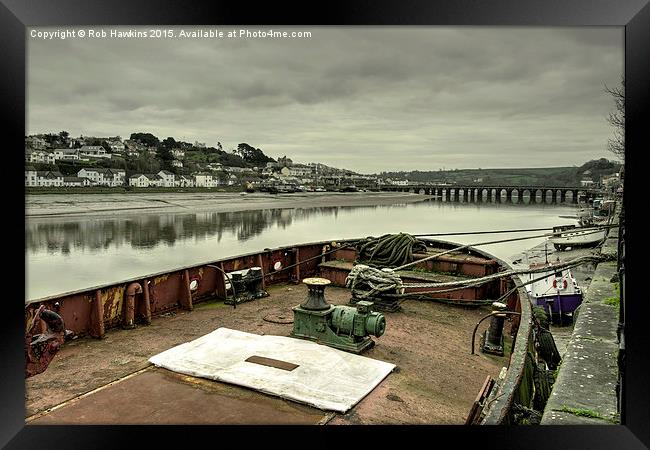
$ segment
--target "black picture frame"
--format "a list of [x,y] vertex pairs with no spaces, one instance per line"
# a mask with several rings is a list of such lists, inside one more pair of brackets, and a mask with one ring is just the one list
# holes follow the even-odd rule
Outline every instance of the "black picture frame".
[[644,448],[650,445],[650,394],[647,377],[650,344],[644,321],[647,316],[647,297],[641,283],[642,227],[643,169],[642,154],[647,148],[646,130],[648,122],[650,23],[648,0],[575,0],[566,2],[535,0],[443,0],[420,2],[414,0],[388,1],[332,1],[323,3],[279,4],[271,2],[257,4],[208,1],[139,0],[103,2],[99,0],[0,0],[0,55],[3,61],[1,101],[5,127],[4,157],[7,170],[3,171],[8,187],[5,191],[12,204],[5,215],[7,241],[20,242],[10,237],[22,233],[24,221],[24,181],[18,167],[22,167],[25,123],[26,28],[34,26],[113,25],[457,25],[490,26],[625,26],[626,125],[625,198],[627,299],[626,308],[626,366],[624,384],[625,423],[619,426],[562,426],[478,427],[448,426],[402,427],[322,427],[318,428],[258,427],[253,431],[243,427],[67,426],[24,426],[25,400],[23,338],[24,311],[15,297],[24,294],[24,249],[17,244],[16,252],[5,256],[5,293],[3,355],[0,361],[2,394],[0,402],[0,445],[10,448],[110,448],[126,445],[188,445],[204,442],[210,445],[246,445],[253,439],[283,445],[313,445],[317,439],[303,439],[305,434],[323,434],[325,445],[344,445],[351,436],[359,434],[378,442],[393,437],[404,439],[406,445],[476,445],[482,448],[503,447],[512,443],[518,448]]

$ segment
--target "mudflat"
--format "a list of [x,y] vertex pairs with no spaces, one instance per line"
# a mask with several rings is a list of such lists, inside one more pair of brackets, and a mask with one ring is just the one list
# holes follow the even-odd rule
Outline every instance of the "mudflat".
[[28,194],[25,199],[26,217],[42,218],[47,217],[126,214],[199,212],[203,211],[228,212],[263,209],[328,207],[335,206],[366,206],[418,202],[432,197],[421,194],[397,192],[319,193],[312,192],[285,194],[251,193],[176,193],[90,194]]

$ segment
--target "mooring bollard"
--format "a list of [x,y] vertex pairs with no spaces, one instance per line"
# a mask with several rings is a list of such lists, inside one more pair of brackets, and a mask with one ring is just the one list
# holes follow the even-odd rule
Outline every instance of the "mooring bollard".
[[504,355],[503,332],[504,320],[507,314],[497,314],[500,312],[506,310],[507,306],[505,303],[495,302],[492,305],[496,314],[491,317],[489,328],[485,331],[484,336],[482,350],[483,352],[502,356]]

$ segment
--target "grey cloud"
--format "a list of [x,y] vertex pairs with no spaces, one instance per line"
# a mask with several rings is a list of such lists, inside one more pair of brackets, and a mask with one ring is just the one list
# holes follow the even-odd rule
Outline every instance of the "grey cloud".
[[133,131],[149,131],[161,137],[198,140],[233,148],[240,142],[249,142],[274,157],[286,154],[302,161],[319,161],[364,172],[380,171],[388,168],[495,167],[493,154],[505,155],[498,163],[508,166],[546,166],[548,155],[564,156],[564,165],[580,164],[589,159],[609,156],[605,144],[613,129],[604,120],[614,104],[602,88],[619,83],[623,69],[622,29],[600,28],[362,27],[311,27],[312,39],[156,40],[102,40],[28,41],[28,133],[68,130],[74,135],[98,133],[127,136]]

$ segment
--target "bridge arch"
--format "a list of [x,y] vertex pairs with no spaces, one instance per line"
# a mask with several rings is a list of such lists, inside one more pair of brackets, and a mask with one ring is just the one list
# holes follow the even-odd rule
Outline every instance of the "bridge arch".
[[519,203],[521,200],[519,190],[520,189],[514,188],[510,191],[510,198],[512,203]]
[[552,203],[553,201],[553,191],[550,189],[545,189],[544,192],[544,203]]

